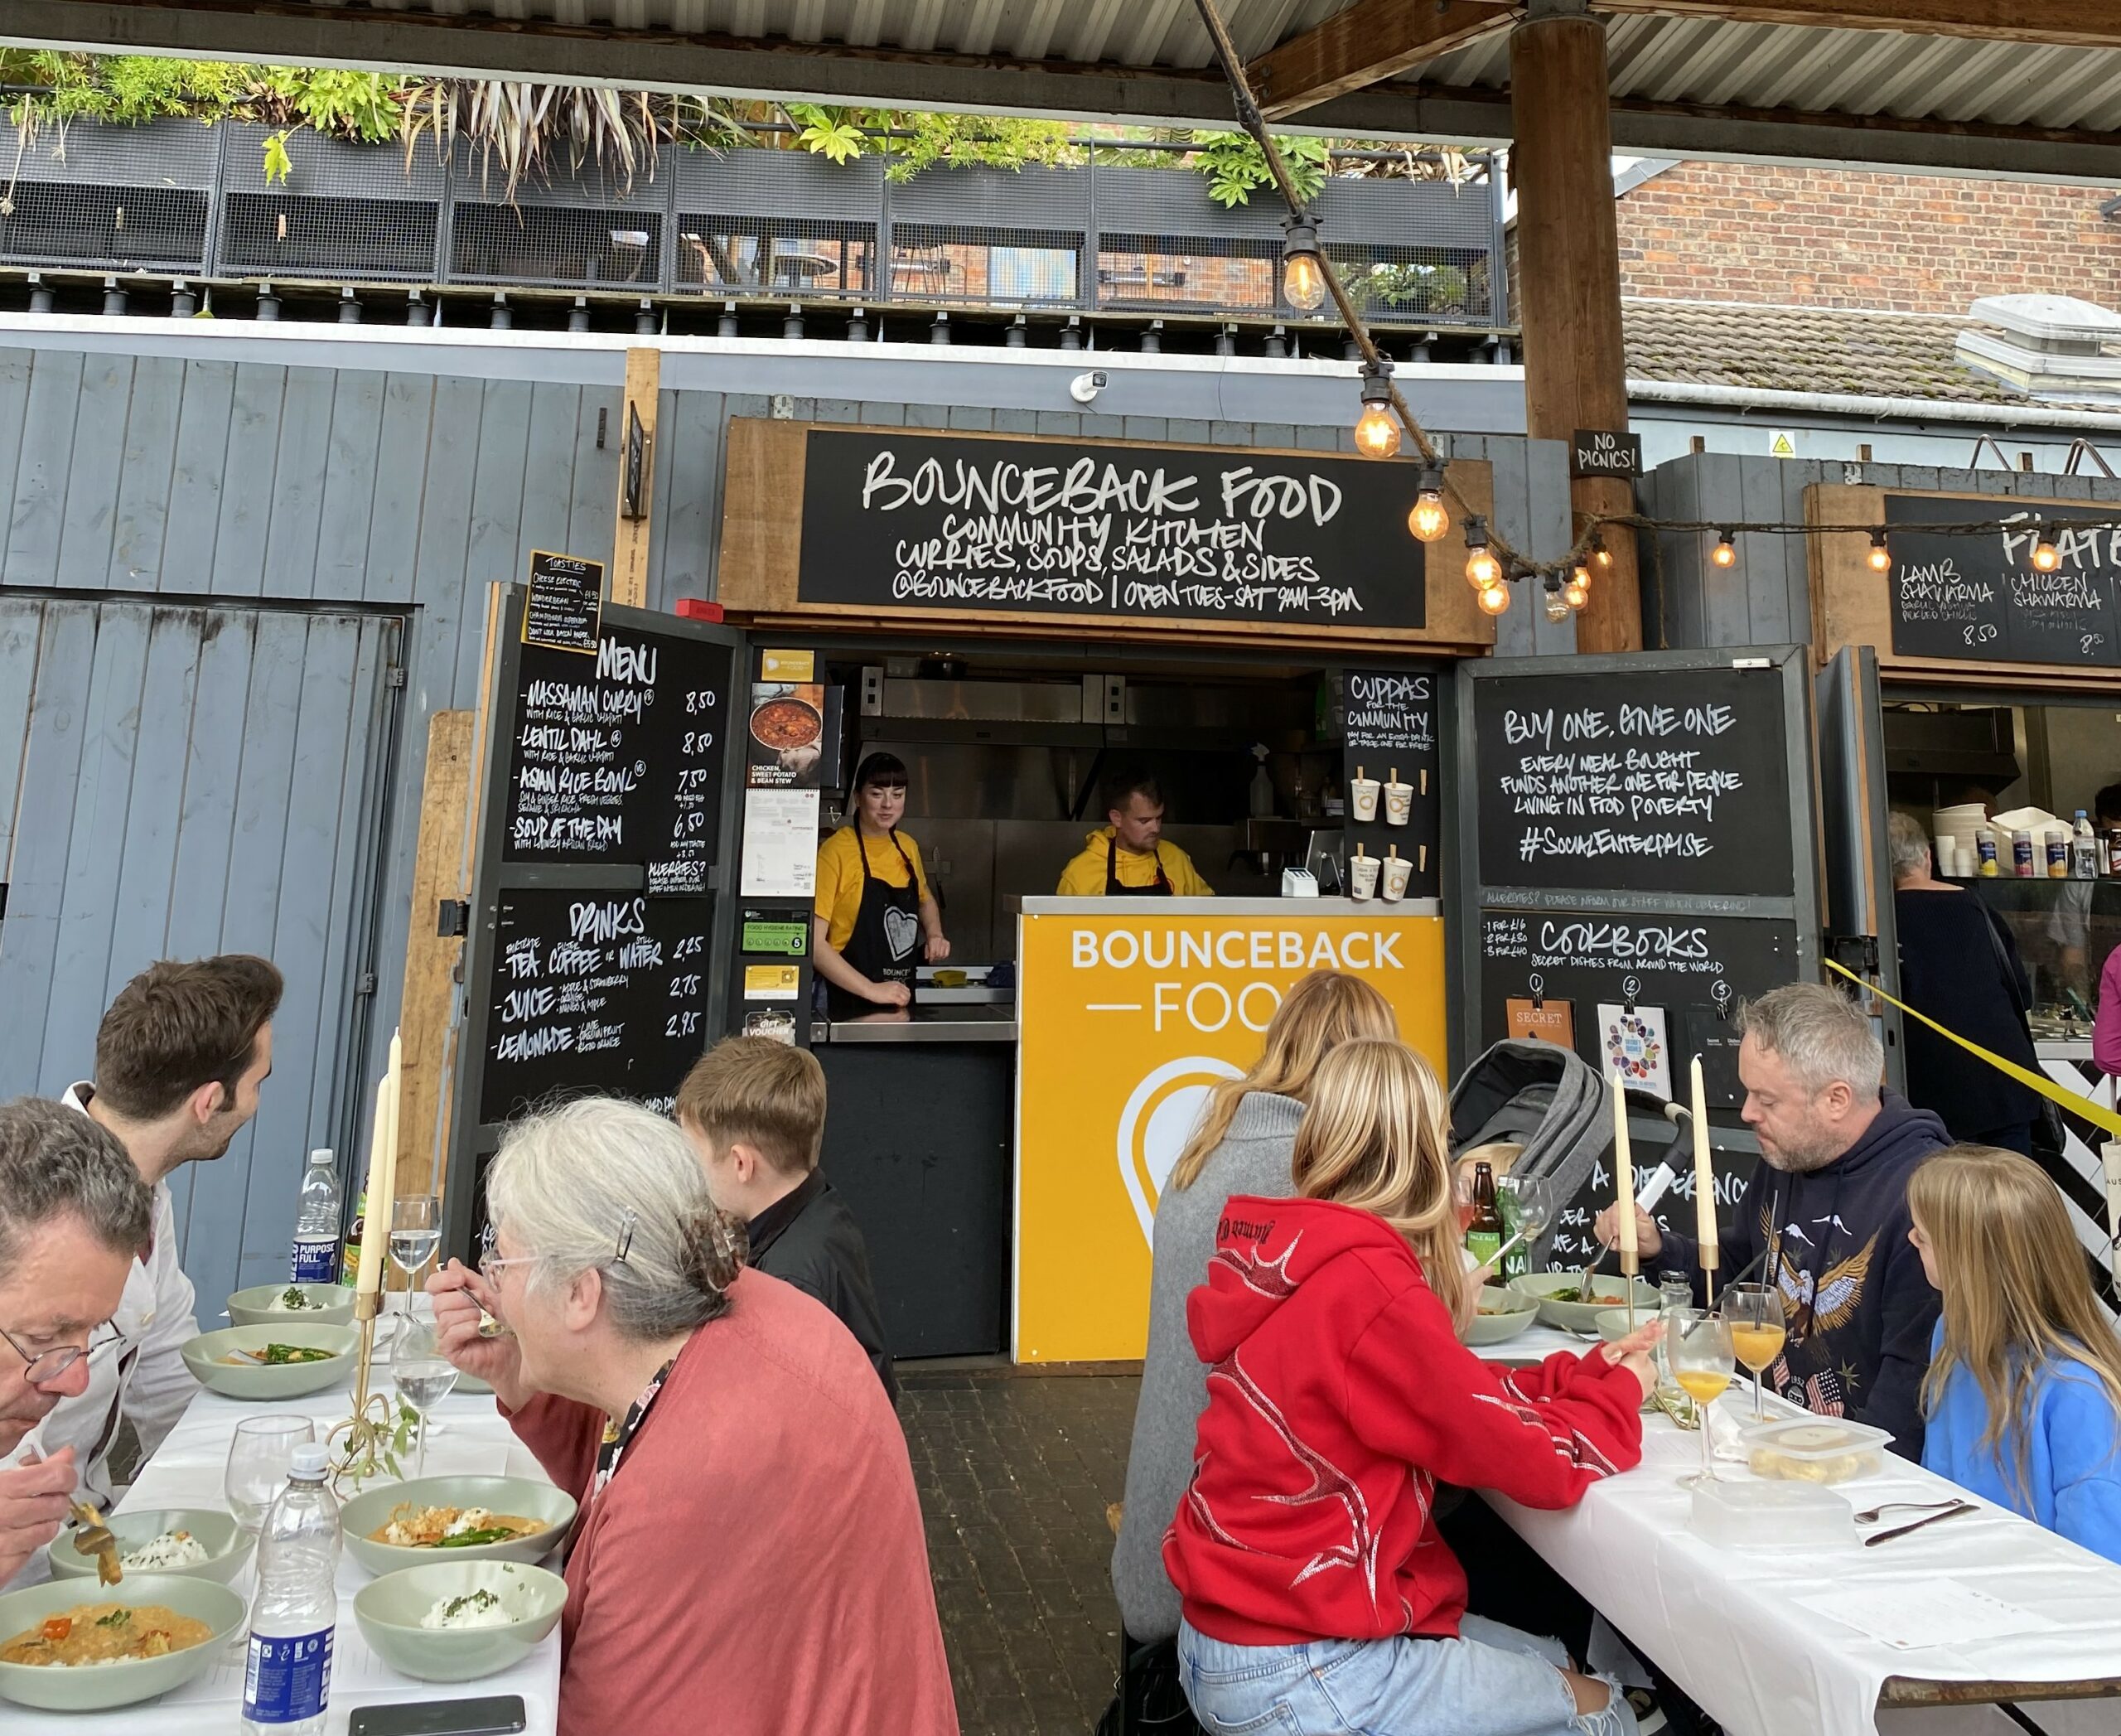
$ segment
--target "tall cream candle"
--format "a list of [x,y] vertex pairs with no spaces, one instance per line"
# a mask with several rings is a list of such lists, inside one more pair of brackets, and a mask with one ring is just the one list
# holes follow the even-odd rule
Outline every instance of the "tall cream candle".
[[1632,1261],[1637,1255],[1638,1245],[1635,1216],[1635,1191],[1624,1088],[1619,1073],[1611,1076],[1614,1105],[1616,1193],[1619,1237],[1617,1245],[1625,1263]]
[[1694,1161],[1695,1201],[1700,1263],[1704,1270],[1714,1270],[1721,1263],[1715,1194],[1702,1058],[1698,1053],[1692,1058],[1690,1084]]
[[394,1147],[389,1138],[393,1080],[388,1073],[377,1086],[372,1127],[370,1158],[367,1174],[363,1234],[356,1286],[356,1294],[372,1296],[380,1294],[382,1266],[389,1220],[389,1198],[394,1163]]

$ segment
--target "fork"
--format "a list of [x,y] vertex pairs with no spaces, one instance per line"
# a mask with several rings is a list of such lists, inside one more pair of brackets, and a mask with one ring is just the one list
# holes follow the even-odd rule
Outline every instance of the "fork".
[[1865,1546],[1873,1546],[1964,1513],[1972,1513],[1978,1511],[1972,1502],[1955,1501],[1942,1510],[1909,1523],[1871,1535],[1864,1539]]
[[1959,1500],[1955,1497],[1950,1500],[1926,1503],[1919,1503],[1905,1501],[1883,1503],[1879,1506],[1854,1514],[1855,1521],[1859,1524],[1872,1523],[1880,1519],[1886,1511],[1897,1510],[1928,1511],[1959,1505]]
[[118,1584],[123,1577],[115,1538],[94,1506],[78,1498],[70,1500],[70,1511],[77,1526],[73,1545],[79,1555],[96,1557],[99,1583],[104,1585]]

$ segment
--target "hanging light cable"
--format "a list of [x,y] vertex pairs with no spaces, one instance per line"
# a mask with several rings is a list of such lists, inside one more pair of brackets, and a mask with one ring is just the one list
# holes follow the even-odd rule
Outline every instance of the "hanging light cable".
[[1381,356],[1375,362],[1365,362],[1361,368],[1361,412],[1354,428],[1354,441],[1358,452],[1372,458],[1389,458],[1396,455],[1401,445],[1401,431],[1391,408],[1389,377],[1393,364]]
[[1440,466],[1424,468],[1420,476],[1416,501],[1408,515],[1408,528],[1417,539],[1425,544],[1436,542],[1447,532],[1452,520],[1442,497],[1443,471]]
[[1284,221],[1285,239],[1282,257],[1282,290],[1283,299],[1292,307],[1305,312],[1318,310],[1326,298],[1326,287],[1315,220],[1308,212],[1293,214]]

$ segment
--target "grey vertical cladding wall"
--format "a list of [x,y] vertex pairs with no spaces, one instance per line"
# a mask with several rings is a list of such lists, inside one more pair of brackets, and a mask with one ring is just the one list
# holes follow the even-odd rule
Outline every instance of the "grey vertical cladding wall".
[[[318,1003],[288,1027],[271,1101],[285,1105],[257,1134],[291,1152],[327,1132],[332,1100],[351,1105],[360,1081],[376,1076],[397,1012],[428,717],[436,709],[476,705],[490,583],[520,578],[534,548],[607,561],[612,550],[621,394],[618,387],[46,347],[0,349],[0,599],[123,599],[182,607],[193,622],[222,612],[266,640],[286,631],[279,611],[337,611],[403,623],[394,647],[406,683],[389,742],[343,745],[349,766],[365,748],[389,757],[374,934],[365,950],[378,974],[370,1016],[360,1020],[351,977],[319,980]],[[107,935],[109,955],[76,977],[36,1028],[71,1053],[85,1045],[106,993],[152,955],[277,942],[270,926],[200,925],[193,897],[270,898],[280,880],[303,873],[297,855],[256,848],[253,834],[302,793],[285,779],[246,786],[244,827],[212,868],[189,863],[166,892],[133,887],[134,918]],[[771,413],[767,395],[665,390],[658,409],[650,606],[713,594],[728,420]],[[799,397],[788,408],[798,420],[1349,452],[1349,426],[1212,421]],[[228,716],[191,730],[201,740],[280,742],[298,734],[311,675],[275,654],[234,675],[225,622],[201,653],[191,704]],[[1568,541],[1565,447],[1500,437],[1459,437],[1447,449],[1495,465],[1495,525],[1534,555],[1559,554]],[[1536,592],[1522,592],[1499,626],[1499,653],[1573,650],[1573,624],[1546,622]],[[14,1062],[8,1089],[46,1086],[78,1061]],[[162,708],[151,694],[142,709],[141,762],[181,746],[150,726]],[[19,646],[0,646],[0,730],[15,692]],[[284,1088],[298,1047],[319,1081],[307,1101]],[[75,779],[75,767],[6,762],[4,775]],[[946,383],[959,398],[979,395],[980,370],[955,365]],[[31,840],[11,843],[17,898]]]
[[[2055,498],[2121,503],[2121,482],[2098,477],[2024,471],[1790,460],[1703,452],[1669,461],[1644,477],[1639,487],[1645,513],[1652,519],[1718,525],[1805,523],[1806,488],[1819,484],[1869,486],[1887,490],[2019,496],[2031,502]],[[1809,641],[1812,629],[1807,539],[1801,534],[1741,533],[1736,539],[1739,559],[1729,569],[1715,567],[1709,558],[1718,538],[1713,530],[1660,532],[1654,539],[1655,562],[1645,547],[1645,642],[1682,649]]]

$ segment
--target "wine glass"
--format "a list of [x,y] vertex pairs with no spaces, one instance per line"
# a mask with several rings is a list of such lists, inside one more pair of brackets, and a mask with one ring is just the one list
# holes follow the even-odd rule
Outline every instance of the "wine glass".
[[1781,1295],[1776,1286],[1749,1282],[1732,1286],[1724,1292],[1723,1311],[1728,1323],[1736,1359],[1753,1373],[1755,1422],[1763,1419],[1762,1376],[1780,1352],[1787,1333]]
[[408,1317],[393,1346],[390,1360],[391,1377],[400,1400],[413,1410],[419,1419],[415,1477],[423,1475],[432,1409],[453,1389],[458,1377],[458,1369],[440,1354],[433,1327]]
[[224,1488],[231,1510],[244,1530],[254,1535],[259,1531],[271,1505],[286,1487],[295,1446],[315,1441],[315,1425],[308,1416],[274,1414],[243,1419],[238,1422],[226,1461]]
[[417,1274],[437,1251],[441,1238],[437,1198],[432,1194],[402,1196],[394,1201],[387,1248],[393,1265],[406,1275],[405,1311],[409,1313],[411,1293]]
[[1727,1388],[1734,1375],[1734,1353],[1731,1328],[1726,1320],[1702,1309],[1673,1309],[1665,1314],[1668,1352],[1674,1379],[1696,1403],[1702,1441],[1702,1471],[1679,1480],[1683,1488],[1718,1480],[1713,1467],[1709,1413],[1711,1402]]
[[1517,1226],[1515,1239],[1524,1246],[1535,1242],[1552,1222],[1555,1207],[1553,1187],[1550,1177],[1534,1175],[1520,1176],[1511,1174],[1498,1177],[1499,1185],[1508,1191],[1515,1202]]

